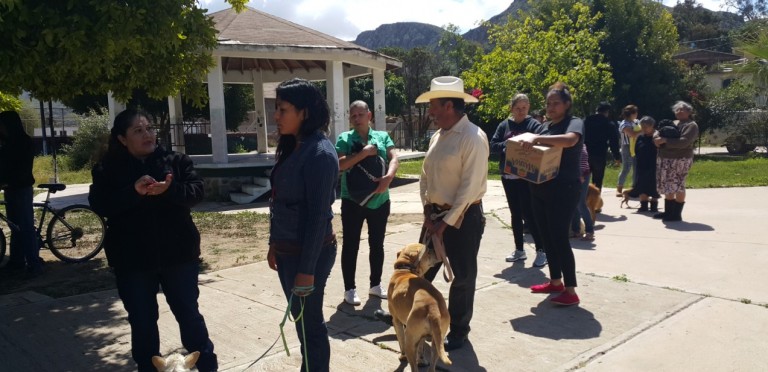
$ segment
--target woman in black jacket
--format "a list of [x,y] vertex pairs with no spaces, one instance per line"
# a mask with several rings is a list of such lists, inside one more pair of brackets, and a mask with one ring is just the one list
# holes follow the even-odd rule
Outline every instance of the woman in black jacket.
[[194,171],[191,159],[185,155],[167,151],[156,146],[156,135],[146,114],[129,108],[116,116],[111,132],[107,153],[92,171],[93,183],[90,190],[89,201],[93,209],[107,220],[105,250],[109,264],[114,268],[119,295],[128,314],[132,339],[132,355],[140,371],[155,371],[150,358],[160,354],[160,342],[157,324],[158,316],[157,294],[161,285],[167,302],[179,324],[183,346],[190,352],[200,351],[197,367],[200,371],[214,371],[218,368],[216,355],[203,318],[198,309],[198,281],[200,246],[200,235],[192,219],[190,208],[203,199],[203,181]]
[[4,197],[6,204],[6,211],[8,219],[19,227],[19,231],[12,231],[9,260],[5,267],[6,270],[20,271],[26,268],[27,272],[33,276],[41,274],[43,260],[39,256],[39,246],[34,225],[33,206],[33,192],[32,187],[35,182],[32,171],[33,167],[34,152],[31,138],[24,130],[19,114],[13,111],[0,112],[0,185],[5,191]]

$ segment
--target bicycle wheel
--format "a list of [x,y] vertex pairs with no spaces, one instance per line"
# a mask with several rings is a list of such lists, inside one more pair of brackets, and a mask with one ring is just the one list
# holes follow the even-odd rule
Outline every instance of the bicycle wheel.
[[86,205],[70,205],[55,213],[48,226],[47,233],[47,244],[52,253],[62,261],[72,263],[84,262],[95,256],[102,248],[105,230],[104,220]]

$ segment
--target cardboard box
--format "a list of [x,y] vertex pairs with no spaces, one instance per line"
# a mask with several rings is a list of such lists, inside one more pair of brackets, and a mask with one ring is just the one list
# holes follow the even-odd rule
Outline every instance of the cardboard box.
[[521,146],[520,139],[524,138],[533,134],[526,133],[511,138],[507,140],[504,173],[509,174],[516,175],[526,180],[538,184],[551,180],[558,175],[562,151],[562,147],[553,147],[542,145],[536,145],[532,148],[527,150]]

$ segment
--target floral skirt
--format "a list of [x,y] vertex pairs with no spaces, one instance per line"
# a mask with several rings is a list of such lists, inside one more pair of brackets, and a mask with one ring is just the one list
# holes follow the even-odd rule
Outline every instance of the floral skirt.
[[692,164],[694,158],[657,158],[657,178],[656,176],[657,189],[660,194],[671,194],[685,192],[685,181]]

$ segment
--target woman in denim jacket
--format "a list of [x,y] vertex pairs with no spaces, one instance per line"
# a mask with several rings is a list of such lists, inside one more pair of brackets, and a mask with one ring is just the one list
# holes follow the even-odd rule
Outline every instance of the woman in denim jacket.
[[335,261],[336,251],[336,241],[331,222],[333,217],[331,206],[336,197],[335,193],[339,170],[338,157],[334,146],[326,136],[330,119],[328,106],[320,91],[307,80],[291,79],[280,84],[276,89],[276,105],[275,118],[280,136],[277,148],[277,162],[271,174],[272,187],[270,237],[268,260],[270,268],[277,271],[285,295],[289,300],[293,316],[297,318],[303,309],[303,319],[296,323],[298,336],[302,343],[302,371],[307,369],[307,362],[310,371],[329,371],[330,344],[322,310],[325,284]]

